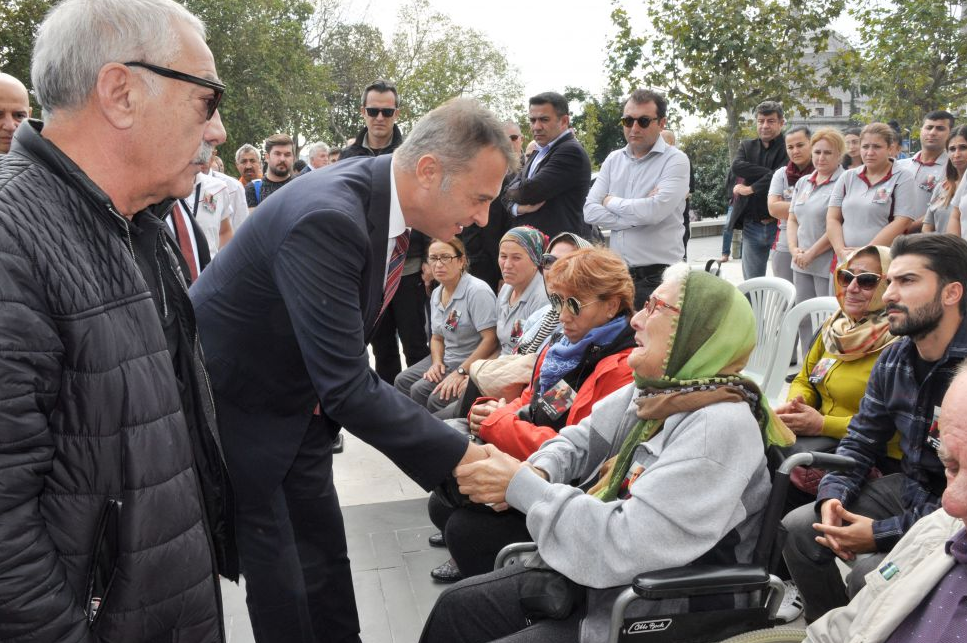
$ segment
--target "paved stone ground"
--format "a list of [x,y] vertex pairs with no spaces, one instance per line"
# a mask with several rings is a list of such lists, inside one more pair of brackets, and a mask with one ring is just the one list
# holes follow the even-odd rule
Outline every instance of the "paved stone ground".
[[[430,548],[426,537],[435,532],[426,513],[426,493],[380,453],[345,431],[346,447],[344,453],[335,456],[334,469],[336,484],[344,511],[349,551],[364,643],[412,643],[418,639],[423,624],[437,596],[444,587],[429,578],[428,571],[448,559],[447,550]],[[244,588],[222,581],[228,643],[255,643],[244,601]],[[688,252],[692,266],[704,266],[706,260],[720,256],[721,236],[690,239]],[[740,260],[732,260],[722,266],[722,276],[735,284],[742,280]]]

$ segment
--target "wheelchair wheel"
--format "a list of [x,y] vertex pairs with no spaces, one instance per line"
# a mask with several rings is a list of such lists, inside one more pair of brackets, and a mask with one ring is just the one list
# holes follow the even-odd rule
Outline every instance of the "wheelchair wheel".
[[806,637],[806,629],[786,627],[779,628],[765,629],[752,631],[731,637],[720,643],[801,643]]

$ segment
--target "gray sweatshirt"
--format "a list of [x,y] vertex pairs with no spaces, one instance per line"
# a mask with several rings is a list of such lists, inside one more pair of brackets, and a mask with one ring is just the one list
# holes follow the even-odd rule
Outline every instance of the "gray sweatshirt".
[[[526,514],[528,527],[546,564],[588,588],[615,588],[601,592],[589,591],[589,616],[583,627],[582,641],[600,641],[606,629],[608,602],[639,573],[688,564],[706,554],[734,530],[739,538],[733,554],[736,562],[749,562],[770,488],[760,430],[746,403],[718,403],[694,412],[671,415],[660,433],[638,447],[632,461],[645,469],[631,485],[628,498],[605,503],[570,485],[594,482],[601,463],[617,453],[625,436],[636,425],[635,385],[631,383],[595,404],[592,413],[578,425],[565,428],[530,457],[530,462],[549,473],[550,483],[528,469],[521,469],[511,481],[506,496],[509,503]],[[638,614],[651,612],[639,604]],[[660,609],[676,609],[667,602]]]

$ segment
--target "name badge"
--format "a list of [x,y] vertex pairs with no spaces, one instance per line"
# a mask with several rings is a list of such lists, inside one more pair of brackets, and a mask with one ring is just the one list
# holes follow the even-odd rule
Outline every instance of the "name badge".
[[617,495],[619,499],[627,499],[630,495],[630,488],[634,483],[644,472],[646,467],[640,461],[635,461],[631,466],[627,474],[619,488]]
[[877,189],[874,195],[872,202],[874,204],[884,204],[888,202],[891,196],[892,190],[893,189],[889,188],[882,187]]
[[784,189],[782,197],[784,201],[791,201],[793,194],[794,190],[794,186],[791,186]]
[[796,200],[797,205],[801,205],[806,203],[812,191],[808,188],[804,188],[799,194]]
[[576,393],[563,379],[557,384],[546,392],[541,396],[540,404],[545,413],[553,420],[557,420],[569,410],[573,403]]
[[453,309],[449,314],[444,323],[444,327],[447,331],[454,332],[458,329],[459,319],[461,315],[460,311]]
[[827,357],[816,363],[809,376],[808,381],[813,384],[821,382],[832,367],[837,362],[836,358]]
[[928,431],[926,439],[926,444],[931,447],[936,451],[938,451],[941,444],[939,436],[939,418],[941,409],[939,405],[934,407],[933,419]]
[[927,175],[924,180],[920,183],[918,185],[919,188],[929,192],[932,192],[935,188],[937,184],[937,177],[933,175]]

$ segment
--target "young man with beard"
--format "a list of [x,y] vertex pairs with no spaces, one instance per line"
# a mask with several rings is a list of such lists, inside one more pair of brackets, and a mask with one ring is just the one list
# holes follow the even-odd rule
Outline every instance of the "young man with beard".
[[294,178],[293,169],[295,158],[295,144],[289,135],[278,133],[266,139],[264,145],[267,162],[267,170],[264,178],[251,181],[246,187],[246,200],[250,212],[270,195],[289,182]]
[[[856,459],[858,465],[849,473],[827,473],[819,486],[816,503],[793,510],[782,521],[788,536],[783,556],[805,601],[806,619],[813,622],[830,609],[847,604],[847,593],[833,557],[839,557],[853,566],[847,581],[849,596],[854,596],[865,583],[866,574],[877,569],[881,560],[918,519],[936,510],[946,485],[944,467],[937,453],[940,444],[937,429],[940,405],[959,363],[967,356],[967,336],[965,286],[967,279],[967,242],[952,235],[919,234],[897,237],[891,249],[893,260],[885,277],[889,284],[883,296],[891,333],[901,338],[886,348],[874,367],[858,413],[854,415],[836,453]],[[886,464],[886,443],[899,431],[903,455],[898,473]],[[886,476],[868,479],[875,466]],[[873,554],[857,561],[857,554]]]

